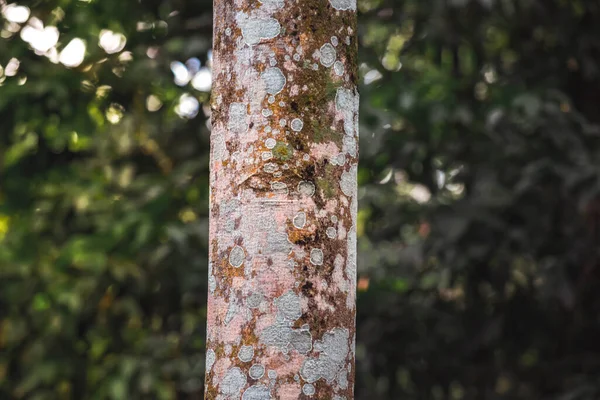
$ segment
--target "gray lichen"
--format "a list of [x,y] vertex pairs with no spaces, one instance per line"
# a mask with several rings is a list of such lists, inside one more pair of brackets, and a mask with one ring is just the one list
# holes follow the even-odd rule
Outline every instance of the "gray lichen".
[[290,125],[292,130],[298,132],[302,130],[304,125],[303,121],[300,119],[296,118],[292,120],[291,125]]
[[289,242],[287,234],[280,232],[274,232],[268,234],[266,238],[266,244],[264,250],[266,254],[273,254],[280,253],[286,254],[290,252],[293,245]]
[[337,234],[337,230],[336,229],[332,227],[328,227],[326,230],[326,233],[327,237],[332,239],[336,238]]
[[273,149],[276,145],[277,144],[276,140],[272,138],[269,138],[265,140],[265,147],[267,147],[269,149]]
[[336,109],[342,113],[344,117],[344,132],[349,136],[353,136],[358,135],[358,130],[357,130],[355,117],[358,113],[359,105],[359,95],[357,91],[341,87],[337,89],[336,98]]
[[324,258],[323,251],[320,249],[312,249],[310,253],[310,262],[314,265],[322,265],[323,263]]
[[298,192],[304,196],[312,196],[315,192],[315,188],[316,190],[314,183],[307,181],[303,181],[298,184]]
[[283,194],[287,194],[288,192],[287,184],[283,182],[277,181],[273,181],[275,182],[271,182],[271,188],[274,193]]
[[233,367],[227,371],[219,386],[219,390],[223,395],[228,396],[239,396],[239,394],[248,381],[245,375],[239,367]]
[[334,47],[329,43],[325,43],[320,49],[320,61],[323,66],[327,67],[331,67],[334,63],[336,60],[336,51]]
[[208,349],[206,353],[206,371],[207,373],[210,372],[216,360],[216,356],[215,352],[211,349]]
[[253,293],[247,297],[246,300],[246,304],[248,308],[252,309],[259,308],[264,298],[262,294],[258,293]]
[[293,219],[293,225],[298,229],[303,229],[306,223],[306,213],[302,212],[300,212],[296,214],[296,215]]
[[244,19],[240,18],[239,24],[241,29],[244,42],[249,45],[256,45],[262,40],[266,40],[276,38],[280,33],[281,27],[278,21],[272,18],[265,18],[257,19],[259,18]]
[[266,386],[262,384],[258,384],[250,387],[243,393],[242,400],[268,400],[272,399],[270,389]]
[[282,91],[286,83],[286,79],[285,76],[279,68],[275,67],[269,67],[260,75],[265,85],[266,92],[271,95],[275,95]]
[[289,321],[294,321],[302,316],[302,311],[300,302],[300,298],[297,294],[292,291],[288,291],[280,297],[275,300],[275,304],[278,310],[278,314],[284,318]]
[[357,170],[356,166],[352,166],[349,171],[343,172],[340,178],[340,187],[342,191],[346,196],[350,197],[355,196],[356,192],[357,182]]
[[329,0],[333,8],[344,11],[347,10],[356,10],[356,6],[357,4],[356,0]]
[[262,3],[268,6],[270,6],[277,9],[283,7],[284,3],[284,1],[282,0],[258,0]]
[[255,364],[250,367],[249,372],[249,376],[253,379],[257,380],[261,378],[264,374],[265,373],[265,369],[263,365],[257,364]]
[[340,61],[336,61],[334,64],[333,68],[335,73],[337,76],[341,76],[344,74],[345,70],[344,64]]
[[292,346],[297,352],[301,354],[305,354],[309,353],[312,349],[312,336],[308,330],[300,329],[296,330],[291,333],[290,342]]
[[238,352],[238,358],[243,362],[249,362],[253,359],[254,355],[254,349],[252,346],[248,345],[243,345],[245,346],[241,346],[240,350]]
[[304,384],[302,388],[302,391],[305,395],[310,396],[314,395],[315,393],[315,389],[314,385],[310,384]]
[[320,379],[324,379],[330,384],[335,381],[349,354],[349,347],[348,343],[349,337],[349,330],[341,328],[335,328],[330,332],[324,333],[322,341],[315,342],[315,349],[319,354],[318,358],[310,358],[305,361],[300,372],[301,377],[308,383],[313,383]]
[[240,134],[244,133],[248,130],[247,115],[247,108],[246,104],[242,103],[231,103],[229,109],[229,114],[228,129],[235,133]]
[[239,246],[235,246],[231,251],[229,255],[229,262],[233,267],[238,268],[243,264],[245,257],[245,253],[243,249]]

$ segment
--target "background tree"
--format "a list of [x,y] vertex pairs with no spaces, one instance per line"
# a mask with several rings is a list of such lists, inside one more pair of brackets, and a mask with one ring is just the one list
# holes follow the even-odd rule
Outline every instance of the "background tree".
[[[597,209],[598,179],[599,7],[593,1],[524,0],[358,1],[361,102],[361,161],[358,173],[358,295],[356,390],[357,399],[597,399],[599,390]],[[205,314],[208,268],[208,108],[212,11],[210,2],[144,1],[21,1],[27,14],[3,7],[0,34],[0,361],[0,399],[198,399],[203,395]],[[56,43],[36,40],[36,31],[54,26],[59,33]],[[78,65],[81,41],[86,53]],[[43,37],[54,38],[52,28]]]

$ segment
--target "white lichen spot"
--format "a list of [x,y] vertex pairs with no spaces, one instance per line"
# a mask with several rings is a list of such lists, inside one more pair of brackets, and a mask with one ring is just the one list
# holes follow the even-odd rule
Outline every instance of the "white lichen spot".
[[225,29],[225,32],[226,36],[231,36],[232,32],[231,27],[230,29],[229,27]]
[[269,96],[268,101],[271,104],[275,103],[275,97],[273,96]]
[[238,352],[238,358],[243,362],[249,362],[253,359],[254,355],[254,350],[253,346],[249,345],[243,345]]
[[269,64],[273,67],[277,65],[277,60],[274,58],[270,58]]
[[309,161],[310,160],[310,156],[309,154],[305,154],[303,157],[304,162],[305,161]]
[[[346,275],[352,280],[350,281],[355,281],[356,277],[357,266],[356,262],[357,256],[356,243],[357,245],[357,237],[356,230],[353,228],[348,231],[347,240],[348,252],[346,264]],[[349,300],[351,298],[348,298],[348,302],[347,304],[348,308],[354,308],[354,303]]]
[[336,9],[337,10],[356,10],[356,6],[357,4],[356,0],[329,0],[332,7]]
[[344,64],[340,61],[336,61],[333,66],[334,72],[337,76],[341,76],[344,74],[345,70]]
[[276,171],[278,172],[274,172],[273,175],[275,178],[279,178],[283,176],[283,173],[280,171]]
[[326,234],[329,238],[333,239],[337,237],[337,231],[336,229],[332,227],[328,227],[326,230]]
[[307,181],[303,181],[298,184],[298,191],[301,195],[306,196],[312,196],[315,192],[315,185],[311,182]]
[[320,379],[325,379],[330,385],[338,376],[338,372],[342,369],[349,354],[349,330],[341,328],[336,328],[331,331],[323,335],[322,341],[315,343],[315,351],[320,353],[318,358],[310,358],[306,360],[301,368],[300,373],[301,377],[308,383],[313,383]]
[[265,370],[264,366],[259,364],[255,364],[250,367],[249,372],[249,376],[253,379],[257,380],[261,378],[264,376]]
[[273,325],[266,327],[260,334],[260,338],[261,342],[268,346],[274,346],[282,350],[286,349],[289,343],[292,329],[289,325],[284,322],[278,322]]
[[276,322],[272,325],[265,328],[259,335],[261,342],[268,346],[273,346],[277,347],[286,355],[289,351],[289,346],[304,354],[308,353],[312,348],[312,337],[308,331],[308,327],[297,330],[292,328],[293,323],[302,316],[302,311],[300,297],[292,291],[288,291],[280,297],[275,299],[274,303],[277,309]]
[[313,384],[307,383],[308,384],[304,384],[302,388],[302,392],[307,396],[313,396],[315,393],[315,388]]
[[288,291],[280,297],[274,300],[274,302],[278,310],[278,315],[284,318],[289,321],[294,321],[302,316],[302,311],[300,302],[300,298],[297,294],[292,291]]
[[298,329],[300,330],[295,330],[291,332],[290,342],[292,346],[298,353],[303,354],[308,354],[312,349],[312,336],[308,329]]
[[274,380],[277,378],[277,372],[274,370],[270,370],[269,369],[268,374],[269,379]]
[[210,372],[216,360],[216,354],[213,349],[209,349],[206,353],[206,371],[207,373]]
[[208,285],[210,293],[214,293],[215,289],[216,291],[217,284],[216,279],[213,273],[213,267],[212,263],[209,263],[208,266],[209,277],[208,280]]
[[243,249],[239,246],[236,245],[231,251],[229,255],[229,262],[233,267],[238,268],[243,264],[245,257],[245,253]]
[[[234,318],[238,313],[240,310],[240,306],[238,303],[238,299],[233,291],[231,291],[230,294],[228,308],[227,312],[225,316],[224,321],[225,325],[228,325]],[[229,350],[230,354],[231,350]]]
[[253,309],[259,308],[263,300],[263,295],[259,293],[254,293],[249,296],[248,296],[246,300],[246,304],[248,308]]
[[231,103],[229,108],[229,112],[228,129],[234,132],[239,134],[244,133],[248,130],[247,115],[247,108],[246,104],[242,103]]
[[343,114],[344,120],[344,132],[349,136],[353,136],[358,135],[358,130],[355,125],[356,121],[354,117],[358,115],[359,101],[359,95],[357,91],[344,88],[338,88],[336,95],[336,109]]
[[319,69],[319,65],[316,63],[315,62],[312,66],[312,69],[316,71],[317,70]]
[[275,173],[278,169],[279,168],[277,164],[273,163],[266,163],[263,168],[264,172],[269,173]]
[[306,213],[304,212],[299,212],[293,219],[293,224],[295,228],[300,229],[304,228],[304,227],[306,223]]
[[260,75],[265,84],[265,88],[267,93],[271,95],[275,95],[282,91],[286,83],[286,79],[285,76],[279,68],[275,67],[269,67]]
[[336,215],[332,215],[331,218],[330,218],[333,223],[337,223],[338,221],[338,217]]
[[356,158],[357,152],[357,143],[356,138],[352,137],[353,136],[344,135],[343,140],[343,150],[351,156]]
[[270,133],[272,130],[273,129],[269,126],[266,126],[265,129],[265,133]]
[[261,112],[264,117],[268,117],[272,115],[273,115],[273,111],[269,109],[263,109]]
[[273,149],[276,145],[276,140],[273,138],[269,138],[265,140],[265,147],[267,147],[269,149]]
[[261,18],[263,19],[256,18],[244,19],[242,17],[238,18],[241,29],[244,42],[250,46],[258,44],[262,40],[266,40],[276,38],[280,33],[281,27],[278,21],[272,18]]
[[297,118],[296,118],[292,120],[291,125],[291,129],[294,131],[298,132],[302,130],[304,125],[303,121],[301,119]]
[[348,379],[348,372],[345,367],[341,369],[337,377],[337,382],[338,384],[341,389],[347,389],[349,384]]
[[320,249],[312,249],[310,253],[310,262],[314,265],[321,265],[323,264],[324,256],[323,251]]
[[275,9],[283,7],[284,3],[284,0],[259,0],[261,3],[271,7],[275,8]]
[[271,151],[264,151],[266,152],[262,152],[261,157],[262,160],[265,161],[269,160],[269,159],[273,158],[273,155]]
[[271,188],[273,192],[281,194],[287,194],[288,192],[287,184],[283,182],[277,181],[273,182],[271,182]]
[[285,127],[287,123],[286,119],[280,119],[279,123],[280,127]]
[[225,138],[223,134],[218,134],[214,133],[213,136],[213,141],[212,156],[215,161],[223,161],[227,159],[229,155]]
[[332,44],[332,45],[337,47],[339,43],[339,40],[337,36],[332,36],[330,40]]
[[340,166],[344,166],[346,161],[345,154],[343,153],[339,153],[336,157],[332,159],[332,164],[334,164]]
[[248,381],[245,375],[239,367],[234,367],[229,369],[220,383],[219,388],[220,393],[226,396],[235,397],[239,398],[239,394]]
[[334,47],[329,43],[325,43],[320,49],[320,61],[323,66],[327,67],[331,67],[334,63],[336,60],[336,51]]
[[297,53],[293,55],[293,59],[296,61],[300,61],[301,57],[301,55]]
[[242,397],[242,400],[268,400],[272,399],[271,395],[270,390],[266,385],[261,384],[257,384],[250,387],[245,391]]
[[290,253],[292,245],[288,238],[287,234],[283,232],[268,232],[265,245],[263,249],[264,249],[265,254],[274,254],[278,253],[285,254]]
[[341,176],[340,181],[340,187],[342,191],[345,195],[349,197],[353,197],[356,193],[357,187],[357,166],[352,166],[349,171],[344,171]]

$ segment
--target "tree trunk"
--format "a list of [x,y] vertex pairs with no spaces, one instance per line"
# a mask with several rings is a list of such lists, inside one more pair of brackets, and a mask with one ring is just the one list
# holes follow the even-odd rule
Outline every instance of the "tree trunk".
[[209,287],[206,369],[206,399],[241,399],[246,400],[315,398],[320,399],[348,400],[353,399],[355,322],[358,107],[357,76],[356,0],[215,0],[211,158],[211,205]]

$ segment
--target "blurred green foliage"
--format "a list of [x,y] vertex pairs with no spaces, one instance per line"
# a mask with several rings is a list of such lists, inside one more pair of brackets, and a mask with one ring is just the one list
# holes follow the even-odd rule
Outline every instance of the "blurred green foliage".
[[[359,300],[356,399],[530,399],[591,400],[600,398],[600,267],[599,263],[600,183],[600,3],[580,0],[359,0],[362,87],[359,237]],[[26,13],[0,1],[0,265],[0,399],[202,399],[207,261],[209,95],[206,81],[188,82],[210,64],[211,2],[207,0],[22,0]],[[82,63],[65,49],[80,38],[87,49]],[[113,47],[98,41],[109,29]],[[55,41],[47,27],[56,27],[59,35]]]

